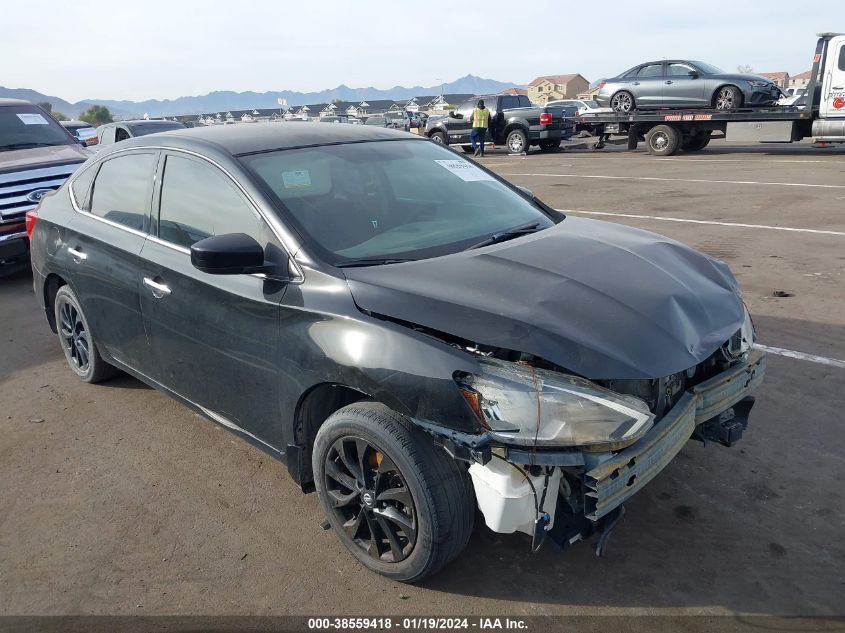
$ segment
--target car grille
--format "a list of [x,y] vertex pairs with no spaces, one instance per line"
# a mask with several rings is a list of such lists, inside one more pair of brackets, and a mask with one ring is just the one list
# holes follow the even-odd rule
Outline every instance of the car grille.
[[0,224],[22,223],[26,211],[38,206],[38,199],[34,200],[29,197],[34,192],[40,190],[49,190],[53,191],[59,188],[78,167],[78,163],[56,166],[0,174]]

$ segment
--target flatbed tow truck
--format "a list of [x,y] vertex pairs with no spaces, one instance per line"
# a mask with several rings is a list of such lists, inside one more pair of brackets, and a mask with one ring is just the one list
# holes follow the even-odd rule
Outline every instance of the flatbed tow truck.
[[578,129],[587,129],[600,139],[593,147],[600,150],[612,135],[627,135],[629,150],[636,149],[640,141],[644,141],[649,155],[669,156],[681,151],[697,151],[706,147],[715,133],[732,142],[789,143],[812,137],[819,143],[845,143],[845,33],[819,33],[810,79],[806,93],[808,97],[806,106],[777,106],[728,110],[706,109],[675,109],[639,110],[627,113],[580,114],[577,118]]

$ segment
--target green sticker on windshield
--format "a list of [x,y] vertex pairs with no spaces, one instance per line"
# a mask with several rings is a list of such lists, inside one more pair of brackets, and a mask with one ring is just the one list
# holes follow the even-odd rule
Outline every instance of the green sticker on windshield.
[[297,170],[295,171],[287,171],[282,173],[284,187],[287,189],[297,189],[310,188],[312,185],[309,170]]

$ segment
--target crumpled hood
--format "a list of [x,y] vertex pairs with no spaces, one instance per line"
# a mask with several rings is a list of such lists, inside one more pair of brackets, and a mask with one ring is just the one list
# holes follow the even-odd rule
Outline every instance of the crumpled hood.
[[435,329],[476,343],[533,354],[591,379],[658,378],[687,369],[707,358],[741,327],[745,308],[736,293],[736,282],[727,265],[663,236],[617,224],[569,216],[557,226],[526,237],[485,248],[417,262],[372,267],[344,269],[355,303],[363,310]]

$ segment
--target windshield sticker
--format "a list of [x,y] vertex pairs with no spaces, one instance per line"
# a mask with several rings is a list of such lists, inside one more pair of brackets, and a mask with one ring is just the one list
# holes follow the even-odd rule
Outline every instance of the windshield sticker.
[[493,177],[480,169],[468,161],[456,159],[454,160],[435,160],[435,162],[459,177],[463,180],[468,182],[483,181],[494,181]]
[[282,173],[284,187],[287,189],[296,189],[309,188],[312,186],[309,170],[298,170],[296,171],[287,171]]
[[48,125],[48,121],[40,114],[36,113],[18,113],[17,116],[25,125]]

